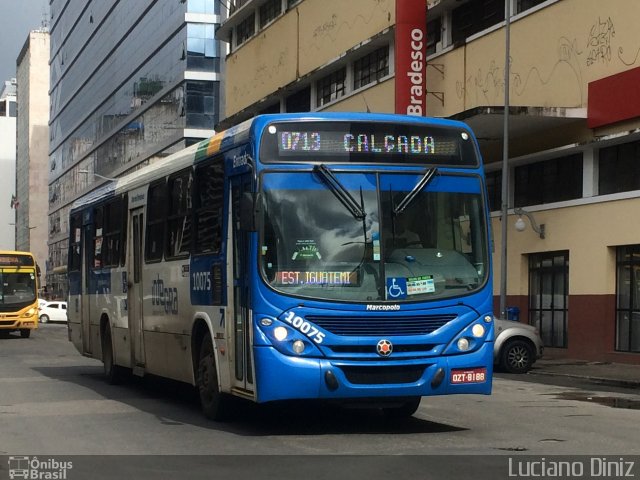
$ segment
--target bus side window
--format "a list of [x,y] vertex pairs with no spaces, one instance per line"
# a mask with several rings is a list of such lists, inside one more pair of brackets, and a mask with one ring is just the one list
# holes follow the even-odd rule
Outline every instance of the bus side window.
[[195,209],[195,253],[214,253],[220,251],[222,239],[222,218],[224,183],[224,175],[221,157],[218,157],[197,168],[195,173],[196,185],[193,208]]
[[104,230],[104,223],[103,206],[94,208],[94,230],[93,263],[90,268],[99,269],[103,267],[103,248],[104,238],[103,234]]
[[162,260],[166,214],[167,194],[167,186],[164,179],[150,185],[148,194],[147,213],[145,252],[145,262],[151,262]]
[[178,258],[188,256],[191,246],[191,207],[193,174],[190,167],[170,177],[168,184],[169,202],[167,220],[167,226],[165,244],[166,249],[165,258]]
[[68,270],[71,271],[80,271],[81,267],[81,223],[81,213],[76,213],[71,218],[70,232]]
[[121,211],[123,206],[121,196],[107,204],[104,209],[104,222],[103,243],[102,248],[103,252],[102,257],[104,266],[117,266],[120,260],[122,220],[122,215]]

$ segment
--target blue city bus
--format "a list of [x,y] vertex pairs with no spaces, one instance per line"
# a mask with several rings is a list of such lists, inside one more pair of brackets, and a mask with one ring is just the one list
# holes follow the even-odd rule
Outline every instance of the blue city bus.
[[106,183],[75,203],[70,211],[68,336],[81,354],[102,360],[107,380],[117,382],[125,372],[157,375],[196,385],[205,415],[213,420],[228,417],[234,395],[260,403],[290,399],[317,399],[376,407],[392,418],[413,415],[424,395],[491,394],[493,352],[492,281],[489,220],[481,156],[473,133],[463,122],[386,114],[342,113],[260,115],[128,175]]

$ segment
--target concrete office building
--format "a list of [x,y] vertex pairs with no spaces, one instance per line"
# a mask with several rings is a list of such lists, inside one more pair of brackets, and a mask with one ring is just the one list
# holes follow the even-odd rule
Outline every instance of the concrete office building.
[[[640,49],[636,21],[640,14],[638,0],[510,0],[509,151],[509,208],[506,306],[519,308],[521,321],[539,326],[548,351],[553,355],[594,360],[640,363],[640,152]],[[352,110],[384,112],[409,111],[397,99],[409,88],[418,96],[426,84],[425,98],[416,98],[416,105],[425,105],[424,114],[467,121],[477,133],[485,160],[493,222],[496,311],[499,304],[502,242],[500,221],[506,37],[504,0],[246,0],[236,1],[216,36],[229,42],[231,51],[226,59],[226,116],[219,126],[228,127],[260,112]],[[426,66],[400,60],[423,47],[427,53]],[[407,39],[405,21],[422,17],[421,26],[410,29]],[[513,208],[526,209],[516,216]]]
[[16,199],[15,214],[15,249],[33,252],[41,271],[41,286],[46,286],[46,279],[48,252],[48,232],[47,225],[48,195],[49,103],[49,32],[45,29],[30,32],[16,61],[17,95],[17,142],[15,172],[15,193]]
[[5,192],[0,197],[0,249],[15,250],[15,235],[13,225],[15,221],[15,172],[16,150],[16,78],[10,80],[6,80],[0,90],[0,168],[3,173],[0,177],[0,192]]
[[220,60],[219,42],[214,39],[214,30],[226,13],[220,1],[190,0],[52,0],[50,5],[51,23],[51,99],[49,185],[49,260],[52,267],[49,282],[60,295],[66,295],[66,274],[68,239],[68,212],[74,200],[112,178],[139,168],[213,134],[219,116]]

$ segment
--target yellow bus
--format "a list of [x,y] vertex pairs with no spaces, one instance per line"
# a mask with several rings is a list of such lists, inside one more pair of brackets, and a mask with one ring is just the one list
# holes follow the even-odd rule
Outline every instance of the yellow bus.
[[33,330],[38,328],[38,278],[39,270],[33,255],[29,252],[11,251],[0,251],[0,335],[13,331],[19,331],[22,338],[28,338]]

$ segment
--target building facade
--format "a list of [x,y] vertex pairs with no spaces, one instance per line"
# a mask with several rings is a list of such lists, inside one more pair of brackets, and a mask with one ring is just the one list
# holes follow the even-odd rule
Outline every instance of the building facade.
[[49,34],[46,29],[30,32],[16,61],[17,95],[17,141],[15,171],[15,249],[33,252],[41,272],[40,286],[46,286],[48,250],[47,210],[48,206],[48,159],[49,137],[48,127],[49,115]]
[[15,250],[15,234],[13,226],[15,225],[15,212],[14,208],[16,203],[15,190],[16,135],[16,117],[17,113],[16,100],[16,78],[10,80],[6,80],[0,90],[0,168],[3,174],[0,178],[0,191],[5,193],[0,198],[0,245],[0,249]]
[[[640,363],[640,193],[640,45],[635,24],[640,8],[636,0],[510,0],[508,4],[510,41],[506,42],[505,0],[248,0],[232,2],[231,13],[216,34],[231,45],[226,61],[226,115],[219,126],[226,127],[262,112],[341,110],[398,112],[397,96],[411,72],[398,69],[398,57],[411,47],[401,36],[397,19],[406,17],[406,8],[426,9],[425,32],[426,67],[418,69],[425,77],[426,115],[467,121],[477,134],[486,165],[489,202],[492,210],[496,312],[500,295],[501,204],[504,115],[508,111],[508,206],[506,296],[509,311],[521,321],[538,326],[550,355],[591,360]],[[509,52],[509,83],[505,82],[506,48]],[[505,87],[507,83],[509,103],[505,110]]]
[[51,23],[51,99],[48,212],[50,282],[57,296],[66,296],[66,274],[68,239],[68,213],[73,201],[112,178],[139,168],[213,134],[218,119],[220,99],[220,43],[214,39],[214,30],[226,13],[221,2],[200,0],[52,0],[50,5]]

